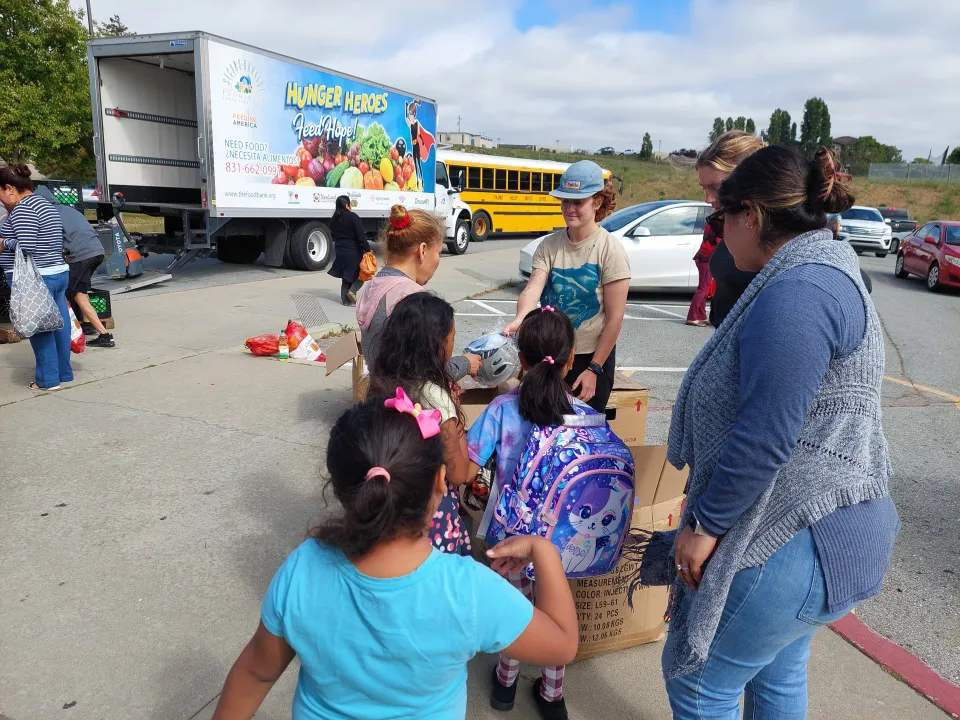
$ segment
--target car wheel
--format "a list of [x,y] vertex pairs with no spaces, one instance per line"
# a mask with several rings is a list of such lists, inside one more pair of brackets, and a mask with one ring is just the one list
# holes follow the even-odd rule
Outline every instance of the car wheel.
[[476,242],[482,242],[488,239],[492,231],[492,222],[489,214],[484,211],[479,211],[474,214],[472,222],[472,239]]
[[937,263],[932,263],[928,271],[926,281],[927,289],[932,292],[936,292],[939,290],[940,282],[940,278],[939,267]]
[[876,252],[875,254],[877,258],[883,259],[887,256],[888,252]]
[[291,262],[297,269],[309,271],[319,271],[325,269],[333,259],[333,243],[329,228],[321,221],[308,221],[296,226],[289,240],[289,249]]
[[454,239],[446,244],[450,253],[454,255],[463,255],[467,250],[470,240],[470,232],[469,223],[464,220],[458,220],[455,230]]
[[896,254],[899,252],[900,244],[900,240],[895,238],[891,241],[890,252],[892,254]]
[[909,273],[904,269],[904,256],[901,252],[900,254],[898,254],[895,266],[895,277],[901,279],[905,279],[909,277]]

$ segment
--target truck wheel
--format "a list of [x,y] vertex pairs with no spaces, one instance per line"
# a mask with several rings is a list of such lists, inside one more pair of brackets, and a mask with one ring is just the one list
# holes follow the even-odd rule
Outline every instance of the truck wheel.
[[888,253],[886,252],[876,252],[875,254],[877,258],[878,258],[882,259],[886,257]]
[[289,240],[289,250],[291,262],[295,268],[307,271],[320,271],[326,268],[332,260],[333,252],[332,236],[327,225],[319,221],[308,221],[296,226]]
[[467,250],[470,240],[470,230],[468,221],[462,220],[457,221],[453,240],[447,243],[447,247],[450,253],[454,255],[463,255]]
[[217,257],[223,262],[231,264],[252,264],[258,259],[263,251],[262,245],[256,236],[235,236],[221,239],[218,243],[217,250]]
[[492,231],[492,222],[489,214],[482,210],[474,213],[472,224],[472,239],[476,242],[482,242],[488,239]]

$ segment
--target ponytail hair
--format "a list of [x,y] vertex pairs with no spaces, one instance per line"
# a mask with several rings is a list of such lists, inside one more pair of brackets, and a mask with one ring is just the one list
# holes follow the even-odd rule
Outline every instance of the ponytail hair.
[[518,348],[527,366],[519,391],[519,413],[524,419],[537,425],[547,426],[561,424],[565,415],[574,413],[569,398],[570,389],[565,380],[564,368],[574,350],[575,334],[571,321],[565,314],[547,307],[543,309],[538,308],[528,313],[520,327],[517,340]]
[[349,558],[363,557],[378,543],[402,537],[417,538],[425,534],[436,474],[444,462],[444,449],[441,435],[423,439],[415,417],[384,407],[384,396],[374,396],[363,403],[350,408],[339,417],[331,432],[326,455],[326,466],[329,478],[324,493],[331,488],[342,510],[310,530],[308,536],[340,550]]
[[349,196],[345,195],[341,195],[336,198],[335,209],[332,219],[339,219],[344,213],[346,211],[351,208],[351,202]]
[[404,205],[396,204],[391,207],[389,220],[382,227],[379,233],[379,240],[381,247],[385,248],[388,260],[400,261],[417,250],[422,243],[432,248],[443,242],[446,232],[443,220],[432,214],[421,210],[408,210]]
[[31,169],[26,165],[21,163],[13,166],[4,167],[0,167],[0,187],[11,186],[21,192],[33,191],[36,187],[31,179]]

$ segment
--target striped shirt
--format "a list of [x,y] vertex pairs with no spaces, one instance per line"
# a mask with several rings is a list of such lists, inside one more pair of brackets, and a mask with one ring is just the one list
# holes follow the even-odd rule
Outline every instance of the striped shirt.
[[14,248],[20,248],[32,257],[41,275],[51,275],[69,271],[69,267],[63,258],[63,228],[59,213],[48,201],[36,194],[31,194],[21,200],[0,226],[0,235],[3,239],[4,252],[0,253],[0,268],[9,273],[13,271],[15,257]]

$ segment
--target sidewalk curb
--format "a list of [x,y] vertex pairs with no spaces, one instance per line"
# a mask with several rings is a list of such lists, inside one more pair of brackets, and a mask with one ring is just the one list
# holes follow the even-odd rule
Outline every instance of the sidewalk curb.
[[960,688],[942,677],[908,651],[872,630],[855,615],[851,613],[829,625],[832,630],[886,670],[900,679],[939,708],[955,718],[960,717]]

